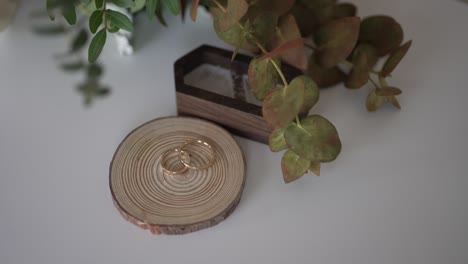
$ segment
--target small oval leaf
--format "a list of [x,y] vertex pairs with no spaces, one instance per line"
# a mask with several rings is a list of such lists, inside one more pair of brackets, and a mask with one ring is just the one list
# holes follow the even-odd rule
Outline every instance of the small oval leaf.
[[382,77],[386,77],[390,75],[398,65],[405,56],[410,48],[412,44],[412,41],[409,41],[396,50],[392,52],[392,53],[387,60],[384,65],[382,69],[381,74]]
[[401,94],[402,92],[399,88],[393,87],[384,87],[382,88],[377,90],[376,93],[377,96],[395,96]]
[[281,64],[279,58],[263,60],[260,61],[257,57],[250,62],[248,70],[248,79],[249,87],[253,94],[258,100],[262,100],[270,91],[277,87],[279,80],[279,75],[272,63],[273,60],[279,67]]
[[273,152],[277,152],[285,149],[288,147],[284,137],[284,128],[279,128],[274,130],[273,130],[269,137],[269,146],[271,151]]
[[105,29],[101,29],[93,38],[90,44],[88,52],[88,59],[90,63],[94,63],[97,59],[101,53],[106,41],[106,39],[107,33]]
[[126,15],[116,11],[112,10],[107,10],[106,12],[106,16],[109,21],[110,22],[115,26],[121,29],[131,32],[134,30],[133,24],[132,22]]
[[277,128],[284,127],[290,123],[299,113],[301,109],[304,99],[304,87],[297,85],[274,89],[265,98],[262,107],[262,111],[263,115],[266,120],[272,127]]
[[379,56],[384,56],[391,52],[399,47],[403,40],[403,31],[399,23],[392,18],[388,16],[372,16],[364,19],[361,24],[361,30],[359,34],[359,43],[367,43],[372,45],[377,48],[377,52]]
[[94,34],[96,33],[99,27],[103,22],[103,11],[101,10],[95,10],[91,15],[89,19],[89,25],[90,31]]
[[162,0],[167,8],[168,8],[173,15],[176,16],[179,14],[180,10],[179,0]]
[[318,115],[311,115],[301,120],[300,124],[292,123],[285,128],[284,136],[288,145],[293,151],[304,159],[323,162],[334,161],[341,151],[341,142],[336,129],[332,123],[323,117]]
[[281,161],[281,165],[283,176],[284,182],[287,183],[293,182],[303,176],[308,170],[310,166],[310,161],[302,158],[295,153],[291,150],[287,150],[284,154]]
[[335,20],[334,20],[322,26],[315,35],[315,39],[319,49],[317,52],[317,62],[325,68],[329,68],[335,66],[346,59],[350,55],[354,48],[358,39],[360,27],[360,19],[357,17],[347,17]]

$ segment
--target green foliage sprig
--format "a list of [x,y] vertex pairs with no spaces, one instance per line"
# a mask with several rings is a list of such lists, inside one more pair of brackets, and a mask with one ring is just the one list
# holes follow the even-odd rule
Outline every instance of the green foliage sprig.
[[[321,163],[335,161],[341,150],[341,142],[336,129],[330,121],[319,115],[307,115],[319,99],[319,89],[342,83],[349,89],[358,89],[371,82],[373,86],[368,96],[366,104],[368,111],[375,111],[387,102],[400,109],[396,96],[403,92],[398,88],[388,85],[387,80],[410,48],[411,40],[403,45],[403,30],[397,21],[387,16],[371,16],[362,20],[356,16],[357,8],[351,3],[339,3],[335,0],[193,0],[190,12],[191,20],[196,20],[198,4],[204,5],[212,13],[215,32],[221,39],[235,47],[232,57],[233,61],[240,48],[258,54],[250,63],[248,71],[248,78],[250,89],[256,98],[263,101],[262,110],[264,118],[274,129],[269,139],[270,149],[275,152],[285,150],[281,163],[284,181],[288,183],[298,179],[310,170],[319,176]],[[122,29],[132,31],[131,22],[117,12],[106,9],[106,0],[82,0],[95,7],[89,21],[91,32],[96,33],[89,47],[89,61],[94,62],[98,57],[105,43],[107,32],[112,33]],[[174,15],[185,14],[186,0],[111,0],[114,4],[127,8],[144,8],[151,19],[154,15],[165,25],[160,10],[163,3]],[[288,82],[281,69],[281,63],[287,63],[303,70],[304,74]],[[71,5],[61,5],[62,14],[69,23],[74,21]],[[380,71],[375,69],[379,59],[386,59]],[[50,2],[59,0],[47,0],[47,6],[50,10]],[[349,67],[350,71],[345,71],[343,67]]]

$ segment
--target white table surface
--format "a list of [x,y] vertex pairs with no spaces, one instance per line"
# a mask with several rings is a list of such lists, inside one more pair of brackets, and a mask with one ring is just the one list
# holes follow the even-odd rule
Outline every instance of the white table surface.
[[393,16],[404,25],[406,37],[414,40],[412,49],[390,81],[405,91],[400,98],[402,111],[386,107],[376,113],[367,113],[364,106],[367,90],[350,91],[340,87],[324,91],[314,111],[328,118],[338,127],[344,150],[336,161],[323,166],[321,178],[309,174],[289,186],[283,183],[280,168],[281,154],[271,153],[266,145],[236,137],[246,156],[248,178],[243,197],[237,209],[227,220],[212,228],[182,236],[154,236],[125,221],[113,206],[108,186],[108,166],[117,145],[131,129],[150,119],[176,114],[173,63],[177,58],[203,43],[227,48],[215,35],[209,18],[203,16],[196,24],[188,20],[183,26],[177,18],[168,18],[170,26],[167,30],[159,25],[141,25],[139,39],[145,43],[133,57],[121,58],[115,55],[115,45],[111,43],[104,51],[102,62],[107,65],[104,81],[113,87],[113,94],[86,110],[74,88],[83,76],[63,74],[51,56],[67,48],[64,38],[40,38],[30,33],[27,15],[34,5],[39,7],[43,1],[30,1],[20,5],[19,13],[10,28],[0,36],[0,264],[19,263],[101,263],[295,263],[464,264],[468,263],[468,113],[467,109],[468,89],[468,5],[454,0],[356,0],[361,16],[385,13]]

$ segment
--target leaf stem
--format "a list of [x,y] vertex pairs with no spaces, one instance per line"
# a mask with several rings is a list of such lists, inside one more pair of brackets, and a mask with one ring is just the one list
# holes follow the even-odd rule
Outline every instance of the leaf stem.
[[387,87],[388,85],[388,84],[385,79],[385,78],[379,75],[379,81],[382,87]]
[[373,85],[374,85],[377,90],[381,89],[380,88],[376,82],[369,76],[368,78]]
[[302,128],[300,120],[298,115],[297,114],[295,118],[296,120],[296,124],[300,127]]

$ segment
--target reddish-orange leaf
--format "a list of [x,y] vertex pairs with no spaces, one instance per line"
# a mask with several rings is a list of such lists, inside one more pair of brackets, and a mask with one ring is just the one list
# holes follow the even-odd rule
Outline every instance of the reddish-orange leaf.
[[279,47],[268,53],[259,58],[260,61],[265,59],[277,56],[281,54],[290,49],[291,49],[304,45],[304,42],[302,38],[300,38],[298,39],[292,40],[285,43]]
[[199,3],[200,0],[194,0],[192,3],[192,4],[190,12],[191,19],[194,21],[196,21],[197,14],[197,10]]

